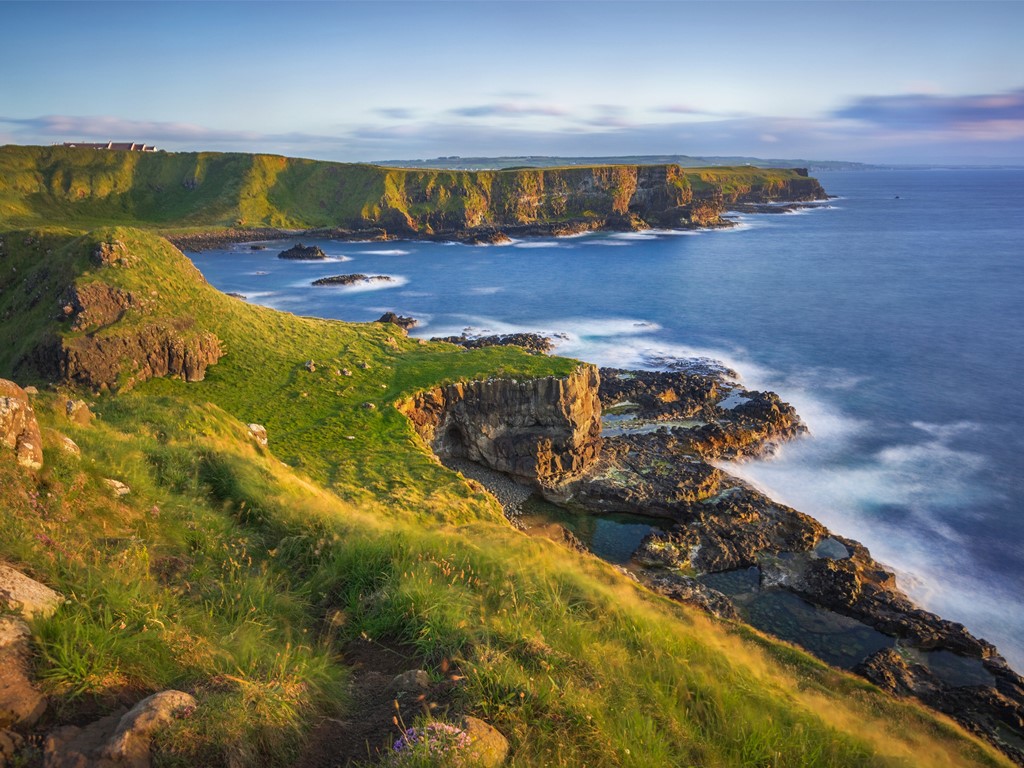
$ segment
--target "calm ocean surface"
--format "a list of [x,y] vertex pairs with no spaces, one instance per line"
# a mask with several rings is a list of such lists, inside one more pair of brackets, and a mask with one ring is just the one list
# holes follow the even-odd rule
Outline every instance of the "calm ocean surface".
[[[897,569],[901,584],[918,602],[995,643],[1018,670],[1024,669],[1024,202],[1024,171],[824,172],[817,177],[838,200],[796,215],[742,216],[740,228],[715,232],[602,234],[483,247],[425,243],[344,243],[316,241],[333,259],[326,263],[277,260],[285,242],[259,252],[240,246],[190,256],[215,287],[244,294],[250,301],[297,313],[357,321],[371,321],[388,309],[420,319],[415,336],[520,330],[565,334],[558,352],[605,365],[658,368],[666,359],[699,355],[719,358],[738,370],[749,387],[774,389],[798,407],[813,436],[788,446],[776,459],[728,467],[780,500],[816,517],[838,533],[863,541],[878,559]],[[309,286],[317,276],[356,273],[393,275],[396,281],[367,288]]]

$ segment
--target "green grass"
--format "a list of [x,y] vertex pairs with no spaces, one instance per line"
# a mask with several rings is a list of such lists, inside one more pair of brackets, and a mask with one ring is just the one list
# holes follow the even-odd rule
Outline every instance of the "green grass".
[[[169,686],[190,691],[200,706],[158,739],[157,765],[288,765],[318,716],[358,717],[346,706],[341,649],[356,638],[413,648],[432,674],[458,673],[452,712],[478,714],[510,737],[513,766],[1000,766],[1008,763],[951,723],[744,627],[724,625],[649,593],[606,563],[511,529],[496,503],[435,462],[393,403],[441,381],[498,375],[517,377],[567,374],[578,363],[499,347],[476,351],[406,339],[387,326],[350,324],[297,317],[246,304],[216,292],[165,242],[143,230],[118,229],[77,236],[58,232],[5,234],[6,263],[40,287],[39,301],[5,283],[0,298],[0,373],[29,384],[34,369],[24,340],[67,332],[54,317],[53,291],[68,279],[99,280],[152,297],[148,318],[187,314],[221,338],[229,352],[199,384],[162,379],[103,396],[46,387],[33,401],[44,431],[45,468],[36,478],[0,460],[0,555],[59,589],[70,601],[51,619],[36,623],[39,674],[61,720],[85,720]],[[139,260],[132,268],[97,268],[87,260],[96,240],[117,239]],[[62,408],[67,395],[89,398],[97,418],[88,427],[70,423]],[[253,420],[269,427],[270,449],[256,447],[244,426]],[[58,433],[69,435],[82,449],[80,459],[61,452]],[[103,479],[122,479],[133,490],[117,500]],[[119,332],[146,319],[130,315],[98,334]]]

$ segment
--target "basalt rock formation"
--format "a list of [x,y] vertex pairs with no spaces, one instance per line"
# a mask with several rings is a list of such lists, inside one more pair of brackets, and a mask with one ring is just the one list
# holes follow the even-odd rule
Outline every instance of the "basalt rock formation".
[[580,476],[594,464],[600,452],[600,405],[597,394],[598,372],[592,365],[581,365],[569,376],[562,378],[548,377],[521,381],[497,379],[456,383],[422,392],[400,406],[424,441],[441,457],[466,458],[525,481],[535,483],[547,493],[555,493],[570,480]]
[[305,246],[301,242],[278,254],[278,258],[294,260],[322,260],[327,258],[327,254],[317,246]]
[[[912,695],[946,713],[1020,762],[1024,756],[1014,744],[1024,722],[1024,682],[986,641],[974,637],[965,627],[917,607],[897,586],[895,576],[856,541],[836,536],[810,516],[780,504],[709,462],[709,458],[754,456],[805,431],[794,409],[773,393],[744,390],[725,370],[710,370],[706,373],[625,371],[582,367],[570,379],[529,382],[490,381],[451,385],[418,395],[403,408],[438,456],[471,460],[539,486],[549,500],[594,514],[631,513],[666,520],[665,528],[649,534],[632,556],[636,575],[650,590],[726,619],[749,618],[745,612],[758,595],[789,594],[833,616],[848,631],[878,631],[880,640],[901,652],[867,652],[854,671],[900,695]],[[703,577],[743,573],[748,584],[742,591],[722,592]],[[599,438],[600,405],[614,409],[615,435]],[[899,653],[944,660],[947,667],[908,664]],[[679,426],[679,418],[696,423]]]

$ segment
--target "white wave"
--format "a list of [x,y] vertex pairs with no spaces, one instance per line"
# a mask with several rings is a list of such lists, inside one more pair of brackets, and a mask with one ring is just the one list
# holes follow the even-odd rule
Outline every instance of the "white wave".
[[656,228],[643,231],[660,236],[695,236],[701,234],[702,230],[682,229],[664,229]]
[[650,230],[643,230],[645,231],[626,232],[616,233],[611,235],[611,238],[623,240],[655,240],[659,237]]
[[588,242],[588,245],[609,246],[629,246],[633,243],[623,240],[616,240],[608,238],[603,239],[595,239]]
[[476,295],[493,295],[504,291],[506,289],[500,286],[482,286],[470,289],[469,293]]
[[329,255],[323,259],[315,260],[319,263],[340,263],[352,261],[352,257],[345,255]]
[[516,248],[527,249],[550,248],[566,248],[571,246],[551,240],[522,240],[522,241],[513,241],[512,246]]
[[241,293],[245,296],[245,300],[251,303],[261,304],[266,302],[263,301],[268,298],[276,295],[276,291],[246,291]]
[[363,250],[359,252],[362,254],[373,255],[396,256],[409,255],[413,251],[402,249],[371,249],[369,250]]

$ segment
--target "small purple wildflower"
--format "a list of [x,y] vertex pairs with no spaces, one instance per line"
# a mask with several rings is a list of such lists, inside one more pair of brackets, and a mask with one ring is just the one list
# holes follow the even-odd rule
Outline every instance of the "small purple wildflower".
[[393,750],[399,756],[410,754],[425,754],[432,757],[444,757],[455,753],[469,746],[471,737],[462,729],[450,724],[434,721],[423,727],[406,729],[402,737],[396,740],[393,745]]

